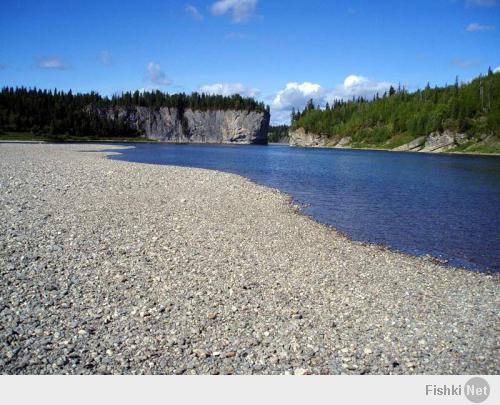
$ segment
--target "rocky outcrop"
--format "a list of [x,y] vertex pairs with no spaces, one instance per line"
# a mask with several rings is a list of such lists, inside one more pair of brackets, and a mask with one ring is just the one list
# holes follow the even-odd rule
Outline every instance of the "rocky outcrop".
[[448,131],[443,132],[445,133],[434,132],[429,135],[426,140],[420,152],[433,152],[435,153],[440,152],[444,152],[455,147],[455,134]]
[[308,147],[321,147],[332,146],[335,148],[348,148],[352,138],[348,136],[341,138],[336,144],[334,140],[330,140],[327,136],[311,133],[306,132],[303,127],[298,129],[289,131],[289,146]]
[[469,141],[469,140],[466,134],[457,133],[447,130],[440,132],[434,132],[427,136],[424,136],[417,138],[409,143],[400,146],[394,149],[397,151],[406,151],[421,152],[434,153],[445,152]]
[[[458,133],[448,130],[441,132],[433,132],[426,136],[422,136],[415,139],[410,142],[391,150],[397,151],[436,153],[447,152],[452,150],[458,146],[468,144],[487,144],[494,135],[485,135],[478,138],[469,136],[466,134]],[[327,146],[337,148],[349,148],[353,139],[349,135],[339,139],[338,137],[330,139],[325,136],[306,132],[302,127],[295,130],[290,130],[290,146],[313,147]],[[390,140],[386,143],[390,145]]]
[[396,151],[417,151],[421,149],[425,143],[427,137],[426,136],[422,136],[406,144],[400,146],[394,149]]
[[175,108],[162,107],[154,108],[138,106],[102,108],[89,105],[88,112],[96,114],[101,117],[113,120],[118,119],[139,132],[143,137],[164,142],[179,143],[215,143],[238,144],[266,144],[269,124],[269,114],[255,111],[231,110],[209,110],[205,111],[188,109],[182,112]]
[[341,138],[339,142],[335,144],[334,148],[344,148],[348,147],[348,146],[352,140],[352,138],[348,136],[346,137]]
[[289,144],[290,146],[307,147],[322,147],[326,146],[327,140],[326,136],[311,133],[307,133],[303,128],[299,128],[295,130],[290,129],[289,133],[290,139]]

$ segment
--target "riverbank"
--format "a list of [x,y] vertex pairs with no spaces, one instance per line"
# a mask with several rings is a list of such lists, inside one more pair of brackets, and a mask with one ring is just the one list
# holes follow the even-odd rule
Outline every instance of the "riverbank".
[[321,147],[332,149],[362,150],[379,151],[401,153],[416,153],[420,154],[441,155],[453,155],[476,156],[490,156],[494,157],[496,156],[500,156],[500,152],[479,152],[457,151],[435,152],[406,151],[399,150],[382,148],[366,147],[348,147],[336,148],[333,146],[327,146],[329,145]]
[[383,137],[377,141],[360,138],[359,134],[351,136],[342,136],[330,137],[327,135],[308,132],[303,128],[290,129],[290,146],[305,147],[321,147],[339,149],[351,149],[356,150],[360,149],[402,152],[411,152],[439,154],[496,155],[500,155],[500,139],[496,136],[492,134],[475,137],[470,135],[455,132],[448,130],[441,132],[433,132],[426,136],[421,136],[415,139],[408,135],[397,135],[387,139]]
[[500,368],[496,351],[497,340],[498,276],[440,266],[427,259],[407,256],[375,246],[351,241],[332,230],[296,213],[287,196],[232,174],[190,168],[137,164],[110,160],[96,151],[120,147],[105,145],[0,144],[0,325],[0,370],[4,373],[139,373],[334,374],[343,373],[366,374],[497,374]]
[[158,141],[153,139],[149,139],[142,137],[116,137],[112,138],[86,137],[76,137],[68,135],[53,135],[45,134],[35,135],[31,133],[11,132],[7,133],[0,133],[0,142],[74,142],[95,142],[118,143],[158,143]]

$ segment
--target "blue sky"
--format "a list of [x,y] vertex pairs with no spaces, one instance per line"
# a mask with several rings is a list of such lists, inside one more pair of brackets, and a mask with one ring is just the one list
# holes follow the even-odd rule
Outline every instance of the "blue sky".
[[286,122],[292,107],[302,108],[310,96],[323,103],[335,99],[382,92],[391,84],[400,83],[410,89],[422,88],[428,82],[439,85],[453,82],[457,74],[461,80],[467,80],[486,70],[500,66],[500,0],[430,0],[410,1],[374,0],[370,1],[352,0],[329,1],[319,0],[217,0],[93,1],[48,1],[2,0],[0,19],[0,85],[19,85],[82,91],[95,90],[107,95],[126,90],[158,88],[168,92],[202,91],[227,94],[235,92],[253,96],[271,105],[273,123]]

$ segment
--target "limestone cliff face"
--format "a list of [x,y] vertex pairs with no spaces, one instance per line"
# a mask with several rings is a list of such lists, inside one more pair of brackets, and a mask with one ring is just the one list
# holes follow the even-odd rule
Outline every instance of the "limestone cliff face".
[[327,138],[321,135],[310,133],[305,132],[304,128],[299,128],[295,130],[290,129],[289,134],[289,146],[308,147],[322,147],[326,146]]
[[457,133],[447,130],[443,132],[434,132],[426,136],[419,137],[408,143],[394,149],[397,151],[408,151],[419,152],[438,153],[447,151],[470,141],[466,134]]
[[233,110],[211,110],[203,111],[187,109],[182,113],[175,108],[162,107],[158,108],[141,107],[141,106],[105,108],[100,108],[93,106],[89,106],[87,111],[111,120],[120,119],[139,132],[145,138],[174,143],[217,143],[240,144],[266,144],[270,116],[266,113],[253,111]]
[[[428,135],[417,138],[408,143],[391,150],[399,151],[437,153],[447,152],[452,150],[458,146],[466,144],[477,144],[488,143],[494,135],[484,135],[480,137],[469,136],[466,134],[458,133],[448,130],[441,132],[433,132]],[[328,138],[322,135],[308,133],[301,127],[296,130],[290,130],[290,146],[313,147],[327,146],[337,148],[349,148],[353,138],[348,136],[340,138]]]

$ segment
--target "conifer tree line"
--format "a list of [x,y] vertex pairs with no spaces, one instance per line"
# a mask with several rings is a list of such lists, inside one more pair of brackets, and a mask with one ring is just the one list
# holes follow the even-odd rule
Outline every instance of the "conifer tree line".
[[288,138],[289,129],[289,125],[277,125],[275,126],[270,126],[268,132],[268,142],[272,143],[276,143],[279,142],[284,139]]
[[195,93],[189,94],[168,94],[160,91],[144,92],[126,92],[110,97],[104,97],[95,92],[73,94],[71,90],[67,92],[56,90],[44,90],[20,87],[16,88],[4,87],[0,93],[0,132],[29,132],[35,134],[83,136],[130,137],[139,136],[136,130],[116,116],[114,120],[109,119],[90,113],[89,106],[109,108],[114,107],[127,107],[140,106],[154,108],[166,107],[175,108],[181,117],[186,109],[201,110],[226,110],[231,109],[264,112],[269,113],[269,107],[251,98],[245,98],[239,95],[226,96]]
[[303,111],[293,111],[291,119],[294,130],[301,127],[308,132],[325,135],[334,138],[351,136],[354,144],[377,144],[394,142],[401,144],[417,137],[446,129],[470,135],[493,135],[500,138],[500,73],[494,73],[490,68],[487,75],[482,75],[467,83],[460,83],[458,77],[453,85],[432,88],[428,85],[423,89],[410,93],[403,87],[396,88],[392,87],[382,95],[377,94],[370,100],[360,97],[349,100],[335,100],[331,106],[327,104],[323,107],[316,106],[310,99]]

